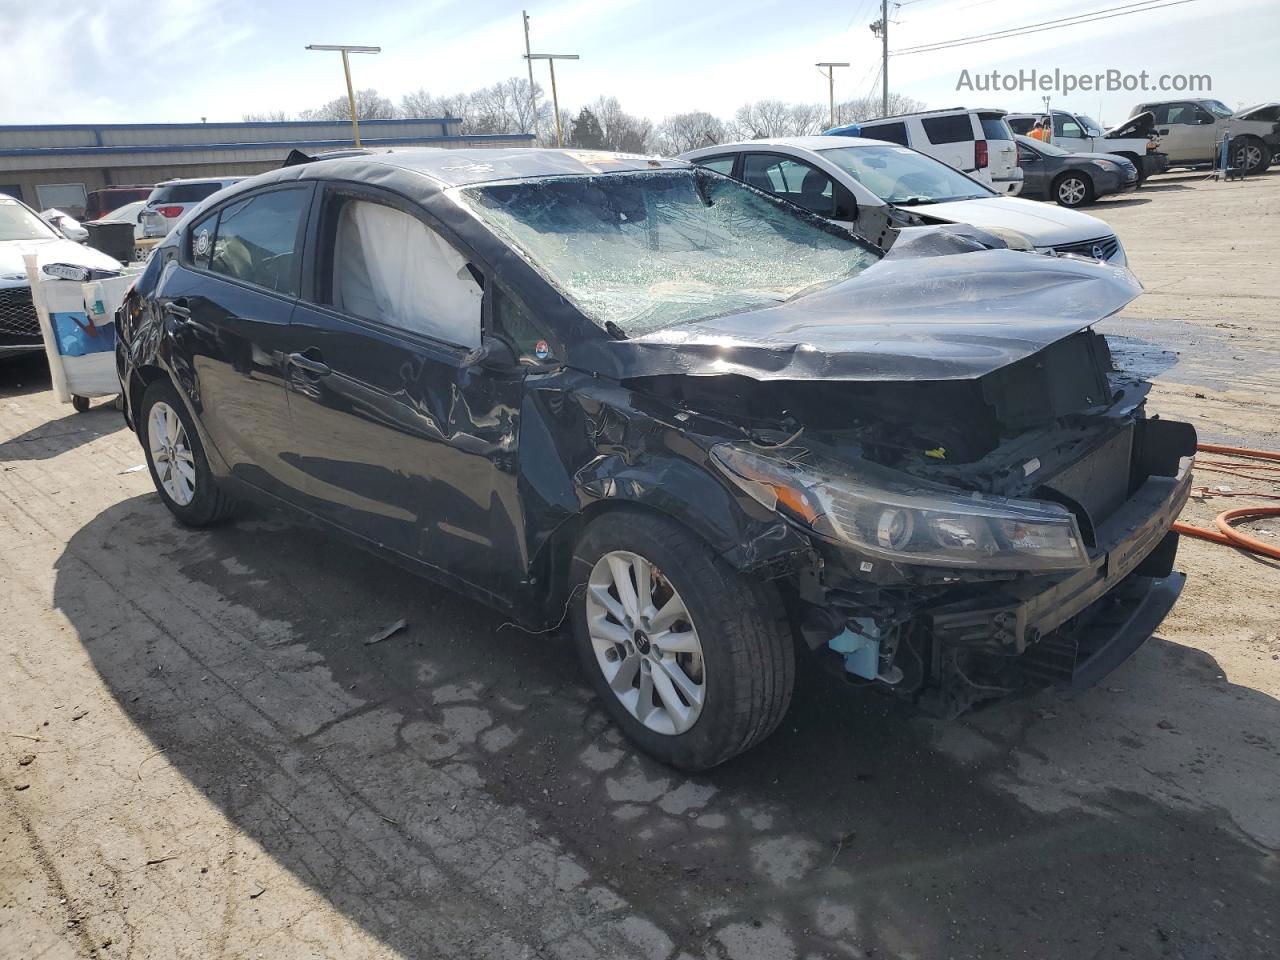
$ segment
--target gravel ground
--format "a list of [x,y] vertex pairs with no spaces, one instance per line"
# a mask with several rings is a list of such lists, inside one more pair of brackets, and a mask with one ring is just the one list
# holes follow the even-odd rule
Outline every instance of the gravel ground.
[[[524,635],[484,608],[265,511],[203,534],[178,528],[152,493],[139,446],[109,404],[79,416],[53,401],[38,361],[0,365],[0,958],[270,958],[478,957],[639,958],[1270,958],[1280,955],[1278,865],[1280,831],[1280,565],[1199,541],[1183,541],[1187,591],[1160,633],[1100,687],[1073,698],[1045,695],[941,725],[803,670],[793,709],[779,732],[759,749],[704,776],[685,777],[636,755],[614,732],[582,683],[565,637]],[[1195,422],[1204,438],[1280,449],[1280,301],[1280,173],[1235,184],[1174,175],[1092,210],[1119,230],[1148,294],[1107,325],[1120,361],[1156,376],[1152,411]],[[1208,523],[1223,501],[1190,504],[1188,518]],[[372,646],[364,641],[402,617],[409,629]],[[1205,473],[1205,483],[1257,484]]]

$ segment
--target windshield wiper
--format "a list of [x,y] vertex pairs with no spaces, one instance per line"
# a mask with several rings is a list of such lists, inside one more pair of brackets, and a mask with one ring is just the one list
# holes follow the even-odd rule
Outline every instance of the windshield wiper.
[[885,202],[904,205],[925,205],[938,202],[935,198],[923,196],[916,196],[905,198],[891,198]]

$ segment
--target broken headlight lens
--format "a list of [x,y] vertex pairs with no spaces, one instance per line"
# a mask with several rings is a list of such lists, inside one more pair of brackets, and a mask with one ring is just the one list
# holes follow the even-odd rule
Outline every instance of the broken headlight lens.
[[802,522],[821,538],[889,561],[922,565],[1044,572],[1078,568],[1088,561],[1074,516],[1059,504],[1018,500],[965,492],[914,478],[871,463],[850,464],[818,457],[798,448],[770,450],[726,442],[712,448],[712,456],[736,486],[766,506]]

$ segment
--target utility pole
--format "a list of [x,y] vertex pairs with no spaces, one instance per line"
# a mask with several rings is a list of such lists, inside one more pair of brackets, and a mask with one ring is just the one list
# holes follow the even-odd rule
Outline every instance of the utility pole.
[[555,116],[555,126],[557,147],[563,147],[563,141],[558,101],[558,95],[556,83],[554,64],[556,60],[576,60],[580,59],[579,55],[547,54],[535,54],[530,53],[525,56],[530,61],[537,59],[549,61],[551,86],[553,99],[553,109]]
[[539,134],[536,89],[534,81],[530,43],[529,17],[526,11],[522,11],[522,15],[526,53],[525,57],[528,69],[529,94],[532,113],[531,122],[536,143],[536,138]]
[[836,127],[836,119],[834,93],[834,79],[833,81],[834,68],[851,66],[848,62],[821,62],[815,65],[822,71],[822,68],[826,68],[824,75],[826,76],[829,82],[829,106],[830,114],[829,118],[831,127]]
[[881,19],[871,24],[870,28],[873,34],[882,39],[882,116],[888,116],[889,90],[888,67],[889,60],[888,39],[888,0],[882,0],[882,15]]
[[381,48],[377,46],[343,45],[330,45],[315,44],[306,46],[306,50],[321,51],[337,51],[341,53],[347,91],[355,148],[362,148],[359,131],[356,104],[351,77],[348,54],[353,53],[364,53],[375,54],[381,52]]

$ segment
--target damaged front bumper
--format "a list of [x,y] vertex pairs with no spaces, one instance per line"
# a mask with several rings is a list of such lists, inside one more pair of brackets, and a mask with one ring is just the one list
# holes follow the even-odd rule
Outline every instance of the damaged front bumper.
[[945,585],[923,582],[913,588],[845,599],[839,591],[828,594],[837,635],[814,644],[828,664],[848,677],[859,677],[910,698],[931,713],[952,717],[982,702],[1051,688],[1080,689],[1093,685],[1133,654],[1159,625],[1181,594],[1184,576],[1173,571],[1179,535],[1170,529],[1190,494],[1193,431],[1160,421],[1166,430],[1147,433],[1150,458],[1139,451],[1128,467],[1143,472],[1155,462],[1155,467],[1107,517],[1088,524],[1090,539],[1087,564],[1069,572],[983,581],[956,575]]

